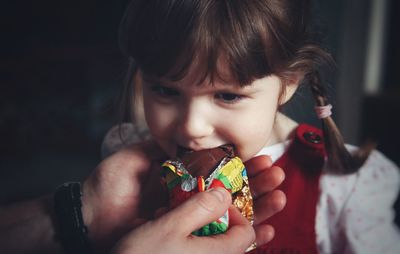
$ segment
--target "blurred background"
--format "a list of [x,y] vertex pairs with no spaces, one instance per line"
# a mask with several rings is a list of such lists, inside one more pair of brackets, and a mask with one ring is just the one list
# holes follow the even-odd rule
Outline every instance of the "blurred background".
[[100,161],[100,146],[102,138],[107,130],[117,122],[118,97],[126,69],[126,60],[118,49],[117,37],[119,21],[128,1],[78,0],[63,1],[59,0],[20,1],[2,0],[0,6],[1,31],[0,36],[0,194],[0,203],[6,203],[50,192],[63,182],[83,179]]
[[[106,1],[102,0],[69,1],[51,0],[22,1],[2,0],[0,4],[0,188],[0,205],[51,192],[63,182],[83,179],[100,162],[100,144],[107,130],[117,123],[118,99],[127,64],[118,47],[117,39],[118,23],[129,0]],[[399,165],[400,161],[399,150],[396,146],[400,140],[400,123],[397,119],[400,111],[400,82],[395,63],[400,56],[398,45],[400,45],[398,29],[399,19],[399,0],[346,0],[316,1],[316,25],[325,36],[322,40],[324,44],[333,54],[337,62],[337,71],[326,76],[334,109],[334,116],[348,143],[358,144],[368,136],[377,140],[379,149]],[[299,121],[319,124],[313,113],[307,89],[300,89],[297,96],[285,111]]]

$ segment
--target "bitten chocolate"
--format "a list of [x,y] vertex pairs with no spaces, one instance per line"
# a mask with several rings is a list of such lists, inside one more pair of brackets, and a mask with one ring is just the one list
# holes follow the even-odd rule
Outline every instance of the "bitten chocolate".
[[[244,216],[252,223],[254,215],[253,208],[253,202],[250,190],[246,169],[243,163],[239,157],[235,155],[234,147],[229,145],[225,145],[216,148],[197,151],[183,150],[179,151],[176,159],[165,161],[162,166],[162,175],[169,194],[169,199],[170,207],[172,208],[177,206],[196,193],[204,191],[212,188],[221,187],[226,189],[232,193],[232,202]],[[229,228],[229,215],[228,210],[221,218],[193,232],[194,235],[202,236],[223,233]]]
[[227,145],[209,149],[198,151],[194,151],[182,152],[178,155],[178,159],[184,166],[189,173],[193,176],[199,176],[208,177],[212,172],[224,158],[234,158],[234,150],[232,146]]

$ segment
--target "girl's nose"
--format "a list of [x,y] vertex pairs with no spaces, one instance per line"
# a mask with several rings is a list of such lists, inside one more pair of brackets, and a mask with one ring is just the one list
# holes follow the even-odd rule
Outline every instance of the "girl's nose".
[[212,122],[212,111],[203,105],[196,104],[192,104],[183,111],[183,113],[180,117],[180,121],[179,125],[180,125],[178,132],[182,142],[188,143],[192,141],[198,141],[205,138],[209,136],[213,133],[214,129]]

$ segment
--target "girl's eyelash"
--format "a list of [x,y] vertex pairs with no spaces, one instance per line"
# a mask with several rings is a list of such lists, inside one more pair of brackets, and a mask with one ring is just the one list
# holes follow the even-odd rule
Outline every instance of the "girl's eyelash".
[[[153,85],[149,87],[151,91],[161,98],[166,99],[170,97],[175,97],[180,95],[180,92],[176,89],[161,85]],[[214,96],[215,99],[225,104],[234,104],[245,98],[245,96],[238,94],[230,92],[216,92]]]
[[244,98],[244,96],[242,95],[237,94],[233,93],[225,92],[227,93],[219,93],[215,94],[215,98],[224,102],[225,103],[229,104],[233,104],[236,103]]

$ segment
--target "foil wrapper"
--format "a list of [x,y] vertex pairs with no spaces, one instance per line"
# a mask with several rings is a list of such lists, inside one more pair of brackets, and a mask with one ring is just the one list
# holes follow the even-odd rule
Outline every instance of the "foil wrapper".
[[[169,193],[170,205],[172,208],[178,205],[194,194],[215,187],[222,187],[228,190],[232,193],[232,202],[234,206],[238,208],[242,215],[252,223],[254,219],[253,203],[246,169],[240,158],[234,155],[234,151],[232,147],[226,146],[195,152],[191,152],[181,155],[177,159],[165,161],[162,166],[162,176]],[[218,234],[225,232],[229,226],[229,212],[216,221],[208,224],[192,233],[195,235],[202,236]]]

